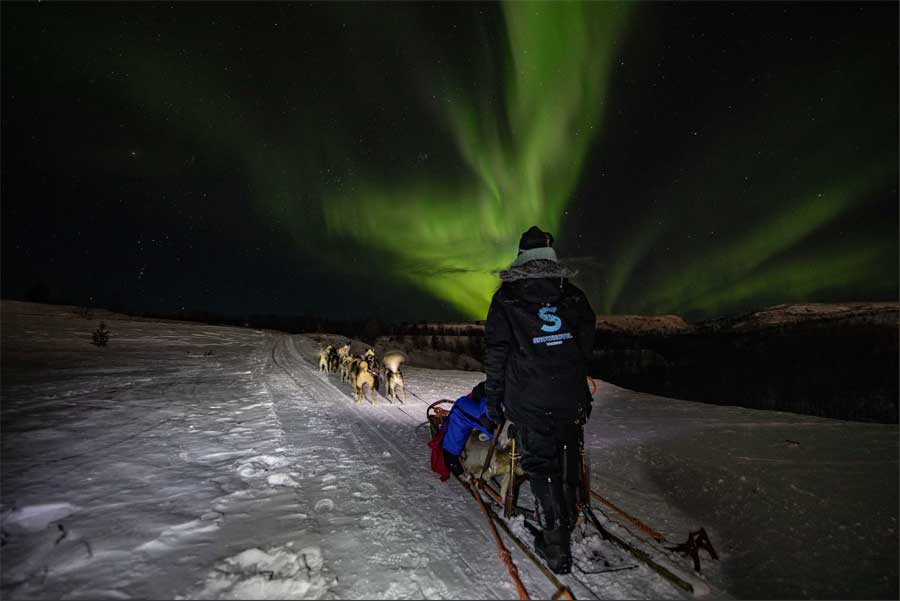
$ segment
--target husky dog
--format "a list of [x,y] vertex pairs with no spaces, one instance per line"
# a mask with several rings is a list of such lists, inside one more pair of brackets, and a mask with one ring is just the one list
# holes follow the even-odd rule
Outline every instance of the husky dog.
[[385,375],[383,371],[383,367],[377,357],[373,348],[368,348],[363,357],[368,364],[368,368],[375,380],[375,385],[376,391],[380,391],[381,384],[385,379]]
[[405,402],[405,388],[402,373],[399,371],[391,371],[389,369],[386,373],[386,388],[388,399],[392,402],[398,399],[398,388],[399,390],[399,400],[401,404]]
[[[510,472],[511,462],[509,453],[512,442],[508,435],[508,429],[511,422],[507,421],[501,431],[487,469],[482,472],[490,445],[490,440],[476,428],[471,431],[467,440],[463,451],[462,464],[466,472],[474,477],[479,477],[485,480],[498,476],[500,483],[500,496],[505,499],[511,482]],[[519,461],[516,466],[515,475],[520,478],[525,474]]]
[[352,384],[354,383],[359,372],[360,368],[360,364],[364,359],[360,356],[356,355],[354,356],[350,356],[348,364],[348,382]]
[[375,352],[374,348],[368,348],[363,357],[368,363],[368,369],[374,374],[379,373],[380,369],[377,358]]
[[368,363],[363,359],[355,358],[353,382],[356,403],[362,402],[364,395],[364,386],[368,384],[369,390],[370,401],[374,406],[375,400],[376,379],[374,375],[370,372]]
[[331,345],[329,354],[327,358],[328,366],[328,373],[335,373],[339,370],[340,359],[338,351]]
[[340,381],[351,383],[354,373],[355,367],[355,363],[359,361],[359,358],[351,355],[347,355],[340,360]]
[[397,389],[399,388],[401,404],[405,402],[405,388],[403,378],[400,367],[405,360],[405,356],[401,352],[394,351],[384,354],[383,361],[384,378],[386,386],[387,397],[392,402],[397,399]]
[[353,358],[350,354],[350,345],[349,343],[342,346],[338,349],[340,372],[340,378],[341,382],[350,382],[350,374],[349,372],[350,364]]
[[329,359],[333,348],[330,344],[325,347],[319,350],[319,372],[329,372]]

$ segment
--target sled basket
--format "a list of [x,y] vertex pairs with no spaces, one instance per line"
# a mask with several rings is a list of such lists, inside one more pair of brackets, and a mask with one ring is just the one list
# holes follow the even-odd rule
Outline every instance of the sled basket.
[[451,400],[443,399],[435,402],[428,406],[426,413],[427,418],[431,432],[432,437],[435,436],[443,425],[446,418],[449,413],[449,409],[441,406],[445,404],[452,406],[454,402]]

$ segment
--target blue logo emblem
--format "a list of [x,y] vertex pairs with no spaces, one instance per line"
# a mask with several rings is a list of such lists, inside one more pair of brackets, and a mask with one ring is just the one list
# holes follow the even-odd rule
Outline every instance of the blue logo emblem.
[[549,325],[542,325],[541,330],[545,332],[555,332],[561,328],[562,322],[560,318],[552,314],[557,312],[557,306],[542,307],[538,313],[538,317],[543,321],[548,322]]

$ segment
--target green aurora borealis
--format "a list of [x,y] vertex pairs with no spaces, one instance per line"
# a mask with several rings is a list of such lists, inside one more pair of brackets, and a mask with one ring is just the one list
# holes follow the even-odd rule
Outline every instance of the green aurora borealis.
[[503,112],[484,100],[446,92],[443,117],[468,170],[466,179],[457,186],[423,178],[397,182],[385,190],[363,184],[358,193],[329,199],[325,206],[326,222],[333,231],[386,251],[393,277],[405,278],[453,304],[469,318],[483,319],[497,284],[497,274],[514,256],[520,234],[534,223],[557,232],[579,176],[589,144],[600,133],[609,66],[615,56],[615,43],[625,35],[627,7],[610,3],[537,5],[513,2],[503,4],[508,44],[505,71],[494,75],[503,83]]
[[[123,283],[140,264],[139,295],[173,305],[221,304],[222,310],[370,314],[394,320],[484,318],[501,270],[514,258],[520,233],[534,223],[556,234],[558,255],[573,269],[598,313],[674,313],[701,319],[783,302],[897,299],[898,280],[897,35],[883,23],[897,8],[886,5],[791,6],[761,4],[703,5],[511,2],[502,4],[405,4],[223,5],[215,16],[195,4],[91,8],[84,4],[3,6],[5,88],[4,144],[26,168],[4,170],[7,186],[17,187],[16,172],[48,170],[95,182],[113,198],[141,191],[140,207],[128,210],[136,231],[152,227],[194,247],[240,249],[236,259],[196,259],[176,244],[109,266]],[[23,287],[43,268],[29,267],[20,248],[28,220],[4,206],[4,287]],[[90,205],[78,219],[102,222],[104,209]],[[54,81],[55,99],[43,93]]]

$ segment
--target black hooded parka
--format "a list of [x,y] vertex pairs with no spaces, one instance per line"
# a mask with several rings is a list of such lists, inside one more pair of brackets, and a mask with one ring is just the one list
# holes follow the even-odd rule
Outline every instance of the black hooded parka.
[[582,418],[591,400],[586,378],[595,336],[595,315],[583,291],[562,276],[563,271],[553,263],[543,269],[515,270],[501,273],[502,284],[493,297],[485,324],[485,363],[487,404],[491,414],[497,414],[496,408],[501,405],[506,416],[515,423],[535,427],[547,427],[551,422],[572,423]]

